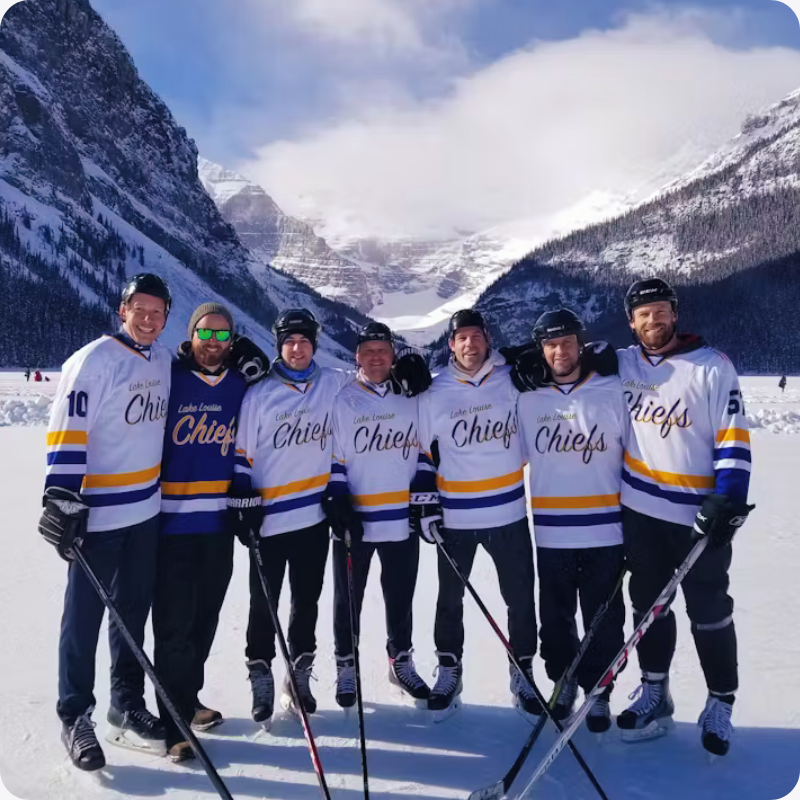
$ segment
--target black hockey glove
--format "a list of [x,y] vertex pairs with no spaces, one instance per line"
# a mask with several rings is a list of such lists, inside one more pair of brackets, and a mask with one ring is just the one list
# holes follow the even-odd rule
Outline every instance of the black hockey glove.
[[541,351],[537,348],[527,350],[519,355],[511,368],[510,376],[515,387],[521,392],[532,391],[552,384],[552,375]]
[[754,509],[756,505],[749,505],[743,500],[729,498],[725,495],[715,494],[708,494],[704,499],[701,507],[696,516],[694,524],[694,533],[700,536],[708,536],[712,546],[723,547],[730,544],[737,531],[744,523],[749,513]]
[[392,366],[390,378],[394,394],[403,394],[408,397],[414,397],[427,390],[431,384],[432,380],[430,371],[422,356],[411,350],[403,351]]
[[336,495],[326,492],[322,500],[322,508],[330,525],[333,536],[337,541],[344,541],[348,530],[352,543],[360,543],[363,539],[363,524],[360,516],[353,506],[352,497],[349,493]]
[[537,349],[537,345],[533,341],[529,341],[523,344],[515,346],[504,346],[497,349],[497,352],[504,357],[507,365],[513,365],[521,355],[533,349]]
[[410,496],[409,513],[409,524],[410,532],[417,535],[424,541],[431,544],[437,543],[435,533],[440,532],[442,524],[442,512],[439,494],[435,492],[412,492]]
[[587,343],[584,347],[583,354],[583,362],[587,369],[593,370],[599,375],[603,376],[618,375],[619,373],[618,359],[616,351],[608,342],[601,341]]
[[74,556],[72,550],[74,545],[81,545],[86,532],[89,508],[80,495],[63,487],[51,486],[46,489],[43,498],[44,510],[39,521],[38,530],[43,537],[54,546],[61,557],[70,562]]
[[229,358],[231,364],[243,375],[248,386],[257,383],[268,375],[270,368],[270,361],[266,354],[250,339],[244,336],[234,335],[232,343]]
[[228,513],[228,528],[239,540],[245,546],[249,548],[251,543],[250,532],[252,531],[259,536],[264,514],[261,495],[258,491],[245,494],[235,493],[229,495],[227,499]]

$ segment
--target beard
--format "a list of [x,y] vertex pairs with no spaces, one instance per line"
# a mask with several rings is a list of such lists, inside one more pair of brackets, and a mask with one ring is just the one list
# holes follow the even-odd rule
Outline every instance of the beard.
[[648,350],[658,350],[666,346],[672,340],[676,333],[677,329],[677,324],[673,322],[657,330],[653,330],[643,335],[637,332],[637,336],[642,345]]
[[551,367],[551,371],[554,377],[562,378],[571,375],[578,367],[580,362],[579,358],[571,362],[567,363],[562,362],[559,364]]

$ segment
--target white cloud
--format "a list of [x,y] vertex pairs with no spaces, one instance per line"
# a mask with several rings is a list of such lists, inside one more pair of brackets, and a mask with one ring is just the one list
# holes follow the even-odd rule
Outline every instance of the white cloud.
[[688,166],[736,133],[743,117],[800,86],[800,53],[782,48],[742,49],[713,42],[717,22],[728,39],[731,16],[685,11],[630,16],[614,31],[588,31],[573,40],[535,44],[457,81],[446,97],[433,101],[401,100],[355,104],[351,85],[346,117],[311,130],[293,141],[275,142],[258,150],[258,160],[238,167],[259,183],[290,213],[311,212],[327,219],[331,226],[359,235],[441,235],[456,230],[478,230],[513,219],[548,215],[575,204],[593,192],[625,193],[653,180],[670,160],[686,161]]

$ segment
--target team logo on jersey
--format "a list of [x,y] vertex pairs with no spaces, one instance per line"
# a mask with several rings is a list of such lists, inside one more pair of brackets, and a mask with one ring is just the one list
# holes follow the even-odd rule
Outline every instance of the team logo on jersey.
[[632,421],[640,423],[650,423],[660,427],[660,434],[662,438],[666,438],[674,427],[686,429],[692,426],[687,407],[681,410],[682,399],[678,399],[669,409],[663,405],[659,405],[657,400],[649,399],[643,402],[643,393],[639,392],[638,396],[634,399],[634,392],[625,390],[625,397],[628,403]]
[[543,425],[538,431],[535,438],[535,448],[540,454],[561,453],[581,453],[583,464],[589,464],[595,452],[604,452],[608,449],[604,439],[604,431],[597,435],[597,427],[596,423],[588,435],[581,432],[573,432],[570,427],[566,431],[562,430],[561,423],[557,423],[553,430],[547,425]]
[[322,422],[307,422],[303,425],[301,417],[295,417],[294,423],[286,422],[279,425],[273,437],[273,445],[275,449],[282,449],[286,447],[301,446],[318,442],[321,450],[325,450],[332,433],[332,429],[327,412]]
[[408,430],[394,430],[390,427],[382,429],[379,421],[373,430],[367,425],[363,425],[357,429],[354,435],[354,448],[356,453],[379,452],[397,450],[401,450],[403,459],[407,460],[412,449],[416,452],[419,445],[417,433],[413,422],[408,425]]
[[212,420],[209,426],[207,413],[203,413],[199,420],[195,418],[194,413],[188,413],[179,419],[173,428],[172,441],[179,446],[188,444],[215,445],[220,445],[220,452],[223,457],[227,455],[231,446],[235,441],[235,415],[227,425],[221,424],[216,420]]
[[497,441],[502,441],[504,448],[509,449],[513,438],[518,432],[516,411],[509,411],[505,420],[494,420],[490,417],[484,417],[479,413],[474,414],[470,423],[467,418],[460,418],[452,428],[451,437],[456,447],[461,448],[469,445],[489,443]]
[[125,412],[125,422],[130,425],[135,425],[140,423],[153,422],[166,419],[168,410],[168,400],[159,395],[153,396],[149,390],[144,394],[138,392],[129,402]]

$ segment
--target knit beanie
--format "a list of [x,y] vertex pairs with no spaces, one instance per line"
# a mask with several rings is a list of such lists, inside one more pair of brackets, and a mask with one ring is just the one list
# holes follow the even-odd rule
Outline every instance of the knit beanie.
[[220,303],[212,302],[207,302],[199,306],[193,313],[190,319],[188,331],[190,341],[200,320],[205,316],[211,314],[216,314],[225,318],[229,325],[232,337],[235,332],[235,327],[232,316],[227,307]]

